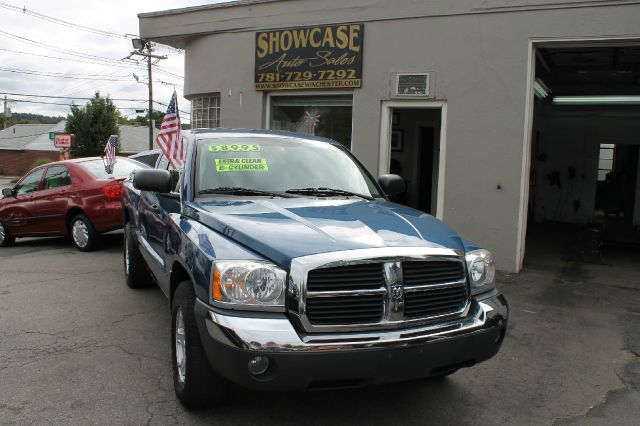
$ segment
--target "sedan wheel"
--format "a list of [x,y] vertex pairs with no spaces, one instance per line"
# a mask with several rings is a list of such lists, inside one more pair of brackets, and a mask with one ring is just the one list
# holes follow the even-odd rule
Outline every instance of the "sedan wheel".
[[93,249],[96,243],[97,235],[89,219],[84,215],[81,214],[74,217],[71,223],[71,227],[70,228],[72,240],[78,249],[82,251],[89,251]]
[[4,247],[12,245],[14,243],[14,239],[9,233],[6,227],[3,222],[0,221],[0,246]]

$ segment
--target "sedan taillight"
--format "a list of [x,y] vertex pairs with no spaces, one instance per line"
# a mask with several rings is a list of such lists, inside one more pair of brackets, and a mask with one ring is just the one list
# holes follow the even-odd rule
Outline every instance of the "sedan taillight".
[[110,200],[121,200],[123,192],[123,187],[122,182],[115,182],[107,185],[103,187],[103,191],[106,198]]

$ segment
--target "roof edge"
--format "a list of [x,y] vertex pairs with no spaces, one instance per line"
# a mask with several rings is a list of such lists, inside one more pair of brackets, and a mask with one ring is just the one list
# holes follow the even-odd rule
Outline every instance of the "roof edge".
[[137,18],[146,18],[178,14],[202,11],[207,10],[241,6],[245,6],[253,4],[269,3],[283,0],[235,0],[212,4],[188,7],[184,8],[170,9],[162,11],[147,12],[139,13]]

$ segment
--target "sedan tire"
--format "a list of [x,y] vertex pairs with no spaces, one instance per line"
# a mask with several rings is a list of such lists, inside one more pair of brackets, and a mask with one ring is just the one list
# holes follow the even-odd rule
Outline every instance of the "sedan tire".
[[99,237],[89,219],[83,214],[78,214],[70,221],[70,233],[71,239],[74,244],[79,250],[87,252],[95,249],[97,245]]
[[1,221],[0,222],[0,247],[6,247],[10,246],[14,244],[15,240],[10,234],[5,224]]
[[174,295],[171,311],[172,315],[172,359],[174,386],[177,397],[186,408],[191,410],[208,407],[223,402],[228,393],[229,382],[214,371],[209,364],[201,342],[194,316],[195,293],[191,281],[183,281],[179,285]]
[[138,247],[134,241],[131,229],[131,224],[127,223],[124,228],[123,249],[124,271],[125,271],[126,283],[129,288],[135,289],[148,287],[152,284],[153,279],[146,267],[144,259],[141,254]]

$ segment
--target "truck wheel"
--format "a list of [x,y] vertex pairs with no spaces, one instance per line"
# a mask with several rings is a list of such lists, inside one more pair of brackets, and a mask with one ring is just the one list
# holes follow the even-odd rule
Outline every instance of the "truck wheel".
[[130,223],[127,223],[124,228],[123,247],[124,273],[125,272],[126,283],[129,288],[135,289],[148,287],[153,282],[153,278],[145,266],[145,262],[139,250],[138,246],[134,242]]
[[428,379],[433,380],[443,379],[451,375],[452,375],[458,371],[458,369],[454,369],[454,370],[445,371],[429,377]]
[[95,249],[98,241],[99,236],[98,235],[90,221],[84,214],[78,214],[70,221],[70,230],[71,238],[74,244],[79,250],[87,252]]
[[174,296],[171,308],[172,316],[172,359],[174,386],[177,397],[186,408],[191,410],[208,407],[222,402],[227,393],[229,385],[228,381],[217,374],[210,366],[200,340],[194,315],[195,293],[191,281],[184,281],[179,284]]
[[0,221],[0,247],[7,247],[13,245],[15,241],[15,239],[10,235],[8,230],[2,221]]

